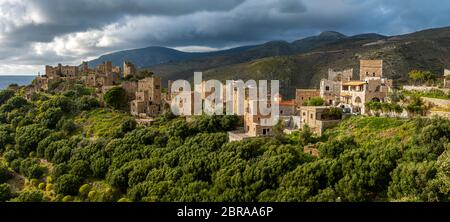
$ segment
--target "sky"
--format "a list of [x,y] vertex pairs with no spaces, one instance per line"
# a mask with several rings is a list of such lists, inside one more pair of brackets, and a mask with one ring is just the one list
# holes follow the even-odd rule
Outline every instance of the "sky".
[[83,60],[90,60],[103,54],[126,49],[140,48],[150,46],[165,46],[184,51],[210,51],[244,45],[260,43],[273,40],[284,40],[291,41],[318,34],[323,31],[338,31],[347,35],[366,33],[378,33],[386,35],[403,34],[429,28],[450,26],[450,1],[434,0],[259,0],[39,0],[0,0],[0,74],[36,74],[42,71],[46,64],[55,65],[59,63],[77,65]]

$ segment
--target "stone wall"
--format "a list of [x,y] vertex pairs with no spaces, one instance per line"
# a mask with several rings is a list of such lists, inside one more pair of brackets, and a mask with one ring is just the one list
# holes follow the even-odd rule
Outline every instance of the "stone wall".
[[421,97],[424,102],[431,105],[435,106],[444,107],[450,107],[450,100],[441,99],[425,97]]
[[352,79],[353,73],[353,69],[348,69],[339,71],[335,71],[335,70],[330,68],[328,71],[328,80],[335,81],[349,81]]
[[303,150],[304,150],[304,153],[309,154],[313,156],[318,157],[320,156],[320,153],[318,149],[313,145],[309,146],[305,146]]
[[431,112],[430,110],[429,116],[433,116],[431,117],[436,116],[446,118],[450,120],[450,112],[442,111],[436,111],[432,110]]
[[342,121],[340,120],[316,120],[317,127],[316,128],[316,132],[318,136],[321,136],[325,130],[336,126]]
[[427,92],[433,90],[441,90],[447,93],[450,91],[450,89],[444,89],[436,87],[422,86],[416,86],[406,85],[402,87],[405,90],[412,91]]
[[297,89],[296,92],[296,100],[295,102],[297,107],[299,107],[303,105],[303,103],[315,97],[320,97],[320,90],[316,89]]
[[364,80],[367,77],[383,77],[383,60],[360,60],[360,80]]
[[125,91],[129,101],[134,100],[136,98],[135,95],[137,91],[138,87],[138,83],[133,81],[124,81],[126,82],[122,82],[121,86]]

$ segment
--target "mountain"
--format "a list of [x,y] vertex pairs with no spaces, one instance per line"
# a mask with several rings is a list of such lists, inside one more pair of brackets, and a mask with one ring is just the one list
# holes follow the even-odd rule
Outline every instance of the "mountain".
[[331,31],[325,31],[327,32],[323,32],[319,35],[310,37],[295,41],[291,44],[296,48],[296,50],[301,52],[303,51],[307,51],[312,49],[318,47],[331,43],[347,38],[345,37],[348,37],[340,33]]
[[246,46],[234,48],[228,50],[224,50],[212,52],[184,52],[169,48],[154,46],[144,48],[128,50],[116,52],[100,56],[100,57],[89,62],[90,67],[94,67],[100,64],[104,61],[112,61],[113,64],[117,66],[122,66],[124,61],[130,61],[135,64],[138,68],[151,66],[166,63],[189,60],[192,59],[206,57],[217,56],[226,54],[237,53],[250,49],[255,46]]
[[[284,41],[272,41],[246,49],[237,53],[231,53],[193,59],[189,60],[174,62],[151,66],[147,68],[163,78],[163,84],[165,84],[166,80],[185,79],[190,79],[195,71],[204,71],[216,68],[228,66],[252,61],[263,58],[271,57],[284,56],[307,52],[314,48],[320,47],[343,40],[346,36],[337,32],[324,32],[319,35],[310,37],[295,41],[291,43]],[[234,75],[232,72],[230,75]]]
[[208,61],[211,59],[201,60],[203,58],[213,58],[216,62],[211,63],[211,67],[219,65],[233,64],[237,62],[242,62],[249,61],[253,59],[261,58],[271,56],[286,55],[306,51],[311,49],[346,37],[345,35],[335,32],[324,32],[319,35],[307,38],[290,43],[283,41],[272,41],[259,45],[238,47],[230,49],[211,52],[184,52],[169,48],[164,47],[154,46],[138,49],[120,51],[100,56],[99,58],[89,61],[89,65],[93,68],[104,61],[112,61],[114,65],[121,66],[125,60],[134,63],[138,68],[147,67],[164,64],[188,65],[182,62],[194,60],[195,68],[207,68],[202,66],[198,67],[196,63],[202,63],[202,61]]

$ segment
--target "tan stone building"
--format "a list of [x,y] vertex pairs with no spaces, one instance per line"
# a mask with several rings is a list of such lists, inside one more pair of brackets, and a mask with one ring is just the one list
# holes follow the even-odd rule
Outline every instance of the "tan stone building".
[[299,107],[303,106],[305,102],[309,101],[311,99],[316,97],[320,97],[320,90],[316,89],[297,89],[296,92],[296,97],[295,102],[296,100],[296,106]]
[[342,83],[341,94],[341,102],[351,107],[353,113],[358,113],[365,114],[365,104],[372,101],[377,102],[385,102],[388,95],[388,93],[391,89],[393,84],[392,80],[383,77],[383,60],[361,60],[360,68],[360,75],[361,79],[358,81],[351,81]]
[[328,71],[328,80],[339,82],[343,82],[350,81],[353,77],[353,69],[340,70],[336,71],[336,70],[330,68]]
[[393,81],[383,77],[383,60],[360,60],[360,80],[352,80],[353,69],[348,69],[340,72],[329,69],[328,79],[322,79],[320,87],[320,96],[325,100],[327,105],[339,106],[349,108],[354,113],[358,113],[365,114],[365,105],[367,102],[374,101],[383,102],[386,100],[387,94],[393,86]]
[[372,101],[377,102],[385,102],[387,96],[388,88],[382,79],[369,79],[365,81],[353,81],[345,83],[342,86],[341,97],[341,101],[352,106],[354,112],[358,113],[365,114],[365,104]]
[[336,118],[328,116],[325,115],[326,111],[330,109],[332,107],[326,106],[303,106],[300,108],[301,124],[303,124],[299,127],[303,127],[304,125],[308,125],[311,129],[314,132],[318,135],[321,136],[324,131],[335,126],[340,122],[342,117],[340,118]]
[[271,136],[273,133],[273,125],[276,125],[272,121],[271,116],[262,115],[258,108],[261,101],[257,100],[253,100],[245,99],[244,126],[244,132],[249,136],[255,137],[260,136]]
[[104,61],[103,63],[98,65],[96,68],[97,72],[102,74],[111,73],[113,68],[112,62],[110,61]]
[[118,85],[120,81],[120,75],[119,73],[109,72],[111,73],[103,74],[98,73],[94,74],[88,74],[85,78],[85,84],[90,87],[100,88],[106,86],[111,86]]
[[45,76],[49,77],[77,77],[79,74],[78,66],[67,66],[69,65],[64,66],[60,64],[57,65],[59,66],[54,67],[47,65],[45,68]]
[[138,82],[134,81],[124,81],[121,83],[121,87],[125,90],[128,100],[129,101],[131,101],[135,99],[136,97],[136,93],[138,90]]
[[288,101],[280,101],[279,104],[279,108],[280,116],[292,116],[296,114],[296,109],[295,100],[290,100]]
[[161,79],[158,77],[149,77],[139,81],[137,91],[135,95],[135,99],[131,103],[131,114],[136,116],[143,117],[154,117],[160,114],[162,101],[161,100]]
[[123,77],[126,78],[126,77],[134,75],[136,71],[134,64],[128,61],[124,61],[123,68]]
[[383,76],[383,60],[360,60],[360,80],[364,80],[367,78],[374,78],[372,77],[382,78]]
[[34,85],[35,90],[38,91],[42,91],[40,90],[46,91],[49,89],[49,85],[61,81],[66,81],[71,83],[75,83],[79,80],[81,80],[81,74],[80,74],[78,66],[67,66],[69,65],[64,66],[60,64],[56,65],[55,67],[47,65],[45,67],[45,74],[41,76],[42,75],[38,75],[35,80]]
[[340,101],[340,92],[342,83],[345,82],[351,81],[353,73],[353,69],[349,69],[340,71],[336,71],[332,69],[328,69],[328,78],[326,79],[322,79],[320,85],[320,97],[323,98],[327,105],[337,105]]
[[450,88],[450,71],[449,69],[445,69],[444,72],[444,82],[443,87],[446,88]]

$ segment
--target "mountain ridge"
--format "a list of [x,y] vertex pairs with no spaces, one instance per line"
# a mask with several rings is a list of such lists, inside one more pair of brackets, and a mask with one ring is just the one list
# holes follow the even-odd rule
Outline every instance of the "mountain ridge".
[[346,37],[345,35],[338,32],[330,31],[325,31],[316,36],[312,36],[290,42],[283,40],[274,40],[255,45],[246,45],[223,50],[220,50],[208,52],[186,52],[167,47],[157,46],[150,46],[142,48],[123,50],[114,52],[99,56],[98,58],[88,61],[90,66],[94,67],[100,64],[104,61],[112,61],[114,65],[121,66],[124,61],[129,61],[135,64],[139,68],[149,67],[162,64],[174,62],[181,62],[189,60],[215,56],[220,56],[239,53],[255,49],[255,51],[278,50],[278,52],[272,53],[273,54],[261,52],[264,56],[269,55],[280,55],[296,53],[296,52],[309,50],[312,47]]

